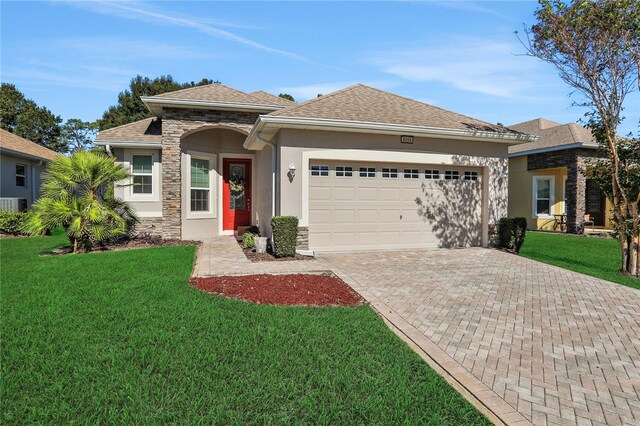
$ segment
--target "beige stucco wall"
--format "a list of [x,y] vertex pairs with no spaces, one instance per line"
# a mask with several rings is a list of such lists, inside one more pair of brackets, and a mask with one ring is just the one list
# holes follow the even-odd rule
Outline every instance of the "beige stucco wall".
[[[26,198],[28,207],[31,207],[32,203],[39,197],[41,181],[41,174],[46,170],[46,161],[40,166],[38,160],[29,159],[2,152],[0,155],[0,197],[5,198]],[[26,186],[22,187],[16,186],[16,180],[15,169],[17,164],[21,164],[26,166]]]
[[254,192],[256,198],[254,201],[255,211],[254,215],[255,219],[254,223],[259,227],[262,235],[270,237],[271,233],[272,201],[272,150],[269,146],[256,152],[255,161]]
[[[261,184],[256,166],[255,152],[246,150],[242,147],[247,135],[231,130],[210,128],[183,137],[181,141],[182,161],[182,192],[183,196],[182,205],[182,238],[189,240],[200,240],[219,235],[221,227],[222,173],[222,157],[229,154],[252,155],[253,165],[252,200],[252,223],[256,222],[256,206],[260,205],[260,195],[261,189],[257,188]],[[189,183],[186,178],[186,171],[189,166],[189,152],[209,153],[215,155],[214,172],[214,187],[211,201],[214,205],[212,218],[190,218],[188,213],[189,205]]]
[[[305,161],[314,156],[313,152],[341,151],[356,158],[360,155],[370,161],[372,154],[377,153],[380,162],[449,164],[481,166],[486,169],[486,198],[483,202],[483,213],[489,225],[496,223],[499,218],[507,215],[507,144],[425,138],[416,137],[413,144],[400,144],[400,136],[285,129],[278,133],[279,194],[277,209],[281,215],[293,215],[301,218],[301,226],[306,226],[304,208],[304,185]],[[290,163],[295,165],[297,169],[295,178],[290,180],[287,175]]]
[[[552,204],[552,214],[564,214],[564,184],[567,174],[567,168],[555,168],[527,171],[527,156],[509,158],[509,180],[508,213],[509,217],[526,217],[529,229],[534,230],[559,230],[555,220],[552,218],[540,218],[534,217],[533,206],[533,181],[535,176],[552,176],[554,179],[554,201]],[[611,219],[609,213],[605,217],[605,228],[611,228]],[[610,212],[612,207],[608,199],[606,202],[606,211]]]

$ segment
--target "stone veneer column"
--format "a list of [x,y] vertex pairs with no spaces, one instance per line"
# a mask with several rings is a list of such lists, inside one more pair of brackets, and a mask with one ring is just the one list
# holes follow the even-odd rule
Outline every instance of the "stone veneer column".
[[181,187],[182,183],[181,176],[181,155],[180,140],[183,131],[178,120],[170,119],[163,119],[162,156],[162,206],[163,224],[162,229],[164,238],[170,238],[181,239]]
[[567,222],[567,233],[582,234],[584,231],[584,223],[586,191],[586,178],[581,170],[585,168],[585,163],[583,158],[576,153],[567,163],[567,170],[568,174],[567,179],[566,190],[567,206],[566,204]]

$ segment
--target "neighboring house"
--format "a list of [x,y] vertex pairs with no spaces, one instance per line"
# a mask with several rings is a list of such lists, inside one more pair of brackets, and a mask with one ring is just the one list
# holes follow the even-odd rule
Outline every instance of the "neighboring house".
[[41,174],[45,171],[46,163],[60,154],[42,146],[13,134],[0,128],[0,168],[1,172],[0,187],[0,210],[13,211],[26,211],[38,197],[41,183]]
[[592,222],[587,224],[588,228],[610,228],[610,216],[611,206],[601,190],[580,171],[586,168],[585,159],[601,156],[590,130],[574,123],[562,124],[540,118],[510,126],[511,129],[524,133],[539,136],[538,140],[509,148],[509,216],[527,217],[529,229],[556,230],[564,230],[565,226],[561,226],[561,222],[566,222],[566,231],[572,233],[583,233],[585,224],[585,215],[589,215]]
[[104,146],[132,171],[132,185],[118,187],[116,192],[134,207],[142,219],[141,229],[168,237],[200,240],[236,232],[240,227],[257,224],[264,235],[270,236],[270,220],[273,215],[293,215],[300,219],[298,250],[326,251],[487,245],[493,224],[507,213],[507,158],[509,145],[534,140],[531,136],[360,84],[299,104],[262,92],[246,93],[215,83],[141,99],[155,117],[100,132],[95,143]]

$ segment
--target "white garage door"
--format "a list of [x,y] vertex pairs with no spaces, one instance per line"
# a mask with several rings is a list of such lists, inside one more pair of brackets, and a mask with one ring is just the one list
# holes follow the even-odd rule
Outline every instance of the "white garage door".
[[482,229],[481,222],[482,201],[481,168],[440,165],[318,161],[311,161],[309,175],[309,248],[316,251],[337,251],[437,247],[477,246],[481,244]]

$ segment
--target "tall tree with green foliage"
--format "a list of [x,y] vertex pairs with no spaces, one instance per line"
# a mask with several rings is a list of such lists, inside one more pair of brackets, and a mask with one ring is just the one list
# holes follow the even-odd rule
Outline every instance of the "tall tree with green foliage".
[[152,79],[138,75],[131,80],[128,90],[127,89],[119,93],[117,105],[111,106],[104,112],[102,117],[98,122],[100,130],[103,130],[141,120],[145,118],[151,117],[151,114],[140,99],[141,96],[152,96],[192,87],[215,83],[213,80],[204,78],[198,82],[193,81],[184,83],[179,83],[173,79],[172,75],[162,76]]
[[81,150],[68,157],[60,156],[48,164],[41,189],[42,195],[33,205],[33,214],[26,226],[26,232],[32,235],[39,235],[47,230],[60,226],[64,228],[72,244],[74,254],[83,249],[88,251],[97,245],[105,244],[111,240],[127,235],[138,219],[127,203],[115,197],[113,189],[115,184],[130,177],[129,173],[122,165],[115,162],[115,158]]
[[529,55],[540,59],[554,66],[563,80],[573,91],[577,105],[588,107],[587,122],[607,160],[593,163],[587,172],[604,177],[597,180],[613,205],[613,218],[616,230],[619,234],[622,257],[620,270],[626,274],[640,276],[640,194],[638,178],[640,171],[637,140],[618,137],[618,126],[624,118],[622,114],[626,96],[640,86],[640,3],[636,0],[575,0],[570,3],[557,0],[539,0],[540,5],[536,12],[537,23],[526,31],[526,38],[523,43]]
[[61,137],[67,146],[68,152],[72,153],[85,150],[90,150],[93,146],[93,140],[97,132],[98,128],[97,122],[88,122],[78,119],[68,119],[61,128]]
[[33,100],[26,99],[23,93],[18,90],[15,85],[2,83],[0,89],[0,127],[10,132],[48,148],[58,152],[66,152],[67,148],[64,140],[60,140],[62,118],[59,116],[55,115],[47,108],[38,106]]
[[285,99],[289,100],[293,102],[295,102],[295,100],[293,96],[289,94],[284,93],[280,93],[278,96]]

